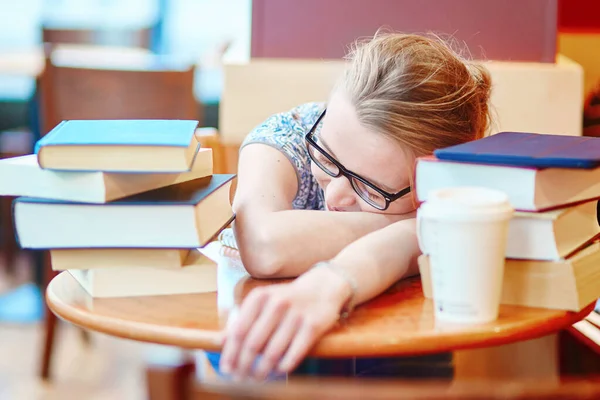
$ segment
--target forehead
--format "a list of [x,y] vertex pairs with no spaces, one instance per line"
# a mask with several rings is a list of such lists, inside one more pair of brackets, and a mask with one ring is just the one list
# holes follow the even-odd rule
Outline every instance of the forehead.
[[354,172],[392,191],[397,191],[407,184],[409,161],[407,156],[399,144],[387,136],[362,125],[359,121],[353,106],[341,96],[337,95],[332,97],[328,105],[327,111],[318,131],[320,137],[340,163]]

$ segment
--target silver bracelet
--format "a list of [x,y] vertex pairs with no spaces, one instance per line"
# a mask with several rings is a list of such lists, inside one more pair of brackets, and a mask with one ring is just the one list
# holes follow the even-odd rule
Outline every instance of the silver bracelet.
[[347,272],[342,269],[336,268],[331,268],[332,264],[328,261],[323,261],[315,264],[312,268],[316,268],[325,267],[329,268],[332,272],[336,273],[346,281],[350,287],[351,291],[350,297],[347,300],[342,307],[340,311],[340,319],[345,319],[349,317],[350,313],[354,310],[355,306],[355,297],[358,290],[358,286],[354,278],[350,276]]

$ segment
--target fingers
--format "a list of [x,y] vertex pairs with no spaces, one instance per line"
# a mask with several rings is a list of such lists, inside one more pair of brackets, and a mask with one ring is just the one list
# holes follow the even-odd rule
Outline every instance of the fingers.
[[228,325],[223,351],[221,355],[220,368],[223,373],[228,374],[235,368],[237,357],[244,339],[247,333],[259,315],[262,308],[267,297],[267,292],[264,290],[253,290],[248,296],[243,303],[238,314]]
[[289,307],[289,303],[286,296],[280,292],[276,292],[270,294],[266,302],[266,305],[248,333],[242,345],[242,349],[234,372],[234,376],[245,377],[251,372],[253,363],[257,356],[263,349],[268,341],[272,340],[271,336],[286,313]]
[[297,313],[288,310],[280,325],[272,336],[263,353],[261,360],[256,367],[254,376],[260,380],[264,380],[279,362],[292,341],[300,324],[300,317]]
[[[244,301],[237,316],[232,318],[228,323],[220,365],[221,372],[241,380],[252,375],[261,380],[266,378],[271,371],[275,370],[286,373],[292,371],[301,361],[317,339],[321,335],[334,323],[337,316],[335,312],[309,298],[296,297],[287,290],[287,285],[265,288],[254,288]],[[262,356],[257,365],[253,365],[261,352]]]
[[305,318],[299,330],[293,339],[287,351],[277,366],[277,371],[283,373],[290,373],[300,363],[315,341],[325,330],[320,327],[318,323],[313,322],[313,320]]

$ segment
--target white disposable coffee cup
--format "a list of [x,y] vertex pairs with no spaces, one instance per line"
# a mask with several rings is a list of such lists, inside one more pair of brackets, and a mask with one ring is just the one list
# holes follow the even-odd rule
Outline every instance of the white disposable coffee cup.
[[430,273],[432,284],[432,292],[436,319],[442,321],[465,323],[484,323],[497,319],[502,289],[508,225],[514,211],[509,202],[507,195],[501,191],[476,187],[456,187],[432,191],[428,197],[428,201],[420,206],[417,213],[417,230],[419,245],[423,253],[429,255]]

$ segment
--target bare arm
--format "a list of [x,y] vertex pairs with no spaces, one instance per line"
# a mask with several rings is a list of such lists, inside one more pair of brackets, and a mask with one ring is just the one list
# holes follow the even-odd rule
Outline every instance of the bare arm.
[[[290,372],[297,366],[317,340],[335,324],[341,309],[351,294],[351,288],[343,274],[348,275],[358,283],[355,298],[357,304],[373,298],[401,278],[416,274],[417,270],[416,260],[420,252],[416,239],[414,218],[397,222],[363,237],[348,246],[332,259],[330,267],[312,269],[291,283],[275,285],[254,289],[243,302],[238,315],[228,325],[221,362],[222,371],[242,377],[252,375],[262,379],[271,371]],[[253,371],[252,365],[257,354],[262,354],[262,358]],[[335,269],[344,270],[342,275]]]
[[294,168],[286,156],[278,150],[263,144],[251,144],[242,149],[239,162],[238,184],[233,207],[237,215],[235,226],[236,238],[244,264],[249,273],[256,277],[294,277],[301,274],[318,261],[331,258],[350,243],[369,233],[382,228],[404,217],[373,213],[355,212],[338,213],[306,210],[292,210],[292,202],[298,190],[298,179]]
[[[391,285],[402,278],[418,274],[417,257],[421,254],[416,237],[415,219],[407,219],[395,223],[367,235],[346,247],[336,256],[331,260],[331,267],[312,270],[297,279],[295,283],[311,286],[319,286],[319,282],[344,281],[343,275],[338,274],[336,270],[341,270],[358,284],[354,300],[356,305],[367,301],[381,293]],[[332,285],[338,292],[333,295],[341,308],[348,297],[350,288],[345,281],[343,285]]]

